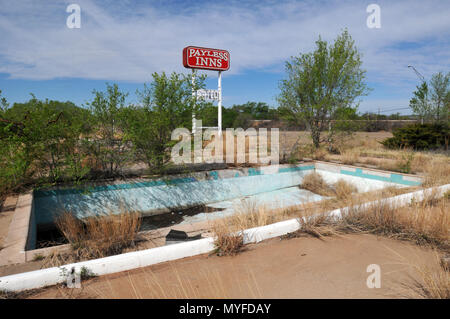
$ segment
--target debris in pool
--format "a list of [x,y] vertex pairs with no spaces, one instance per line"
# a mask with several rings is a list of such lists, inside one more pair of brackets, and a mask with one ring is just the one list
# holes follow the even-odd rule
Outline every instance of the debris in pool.
[[182,231],[176,230],[171,229],[169,233],[166,236],[166,245],[184,242],[189,241],[196,240],[201,238],[201,234],[196,235],[191,237],[188,236],[186,232]]

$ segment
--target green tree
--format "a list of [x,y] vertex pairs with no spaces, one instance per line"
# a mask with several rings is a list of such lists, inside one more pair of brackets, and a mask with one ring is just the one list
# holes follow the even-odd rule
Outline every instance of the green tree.
[[434,106],[435,117],[438,122],[444,119],[448,120],[450,103],[450,72],[445,75],[441,72],[440,72],[433,75],[430,82],[430,85],[432,89],[431,96],[431,100]]
[[245,113],[250,115],[252,119],[257,120],[269,119],[273,119],[274,115],[276,114],[275,110],[270,108],[265,102],[249,102],[239,105],[233,105],[232,108],[234,110],[238,113],[241,114]]
[[410,101],[410,106],[414,114],[418,115],[421,119],[422,125],[425,120],[429,120],[433,118],[433,111],[431,103],[429,97],[429,91],[428,84],[424,81],[421,85],[416,87],[416,91],[413,92],[413,97]]
[[2,90],[0,90],[0,114],[1,116],[3,112],[7,109],[9,105],[6,98],[2,96]]
[[238,113],[238,114],[235,119],[232,126],[235,128],[241,128],[246,129],[250,127],[252,122],[250,122],[254,119],[250,113],[249,113],[241,112],[243,113]]
[[3,108],[0,118],[0,132],[2,164],[0,168],[0,177],[3,189],[12,189],[31,182],[33,177],[39,177],[41,183],[54,183],[66,179],[73,180],[82,178],[88,173],[89,169],[81,165],[83,154],[79,146],[79,139],[85,128],[82,114],[88,113],[77,107],[72,103],[47,100],[41,102],[33,94],[31,99],[24,103],[14,103],[13,107]]
[[430,82],[423,81],[421,85],[417,86],[410,101],[410,106],[414,114],[418,115],[421,119],[421,122],[428,121],[440,122],[444,120],[448,121],[450,102],[450,72],[445,75],[441,72],[432,75]]
[[[337,120],[345,120],[356,113],[358,105],[355,101],[358,97],[368,94],[368,90],[364,82],[365,71],[360,68],[362,63],[360,54],[346,29],[331,45],[319,38],[316,42],[316,48],[314,52],[301,54],[297,57],[292,57],[290,61],[286,62],[287,79],[283,80],[280,85],[281,92],[278,98],[281,110],[286,117],[296,123],[305,122],[310,132],[315,147],[319,147],[321,142],[333,142],[334,133],[341,128]],[[328,132],[324,140],[321,135],[324,130]]]
[[[151,171],[159,172],[170,162],[170,148],[175,142],[170,140],[172,132],[175,128],[184,127],[190,127],[192,120],[192,112],[194,108],[194,102],[192,96],[191,76],[173,73],[169,76],[163,72],[162,74],[154,73],[152,82],[149,86],[145,85],[143,90],[138,92],[140,99],[140,105],[134,105],[129,107],[126,111],[126,119],[127,123],[125,131],[125,138],[132,143],[133,148],[139,159],[145,161]],[[198,77],[195,84],[196,88],[200,88],[204,86],[204,81],[205,77]],[[198,102],[195,108],[198,115],[202,113],[199,111],[206,106],[202,102]]]
[[[196,113],[196,118],[202,120],[202,125],[205,126],[213,127],[217,126],[218,116],[218,110],[217,106],[215,106],[210,102],[206,103],[205,103],[204,107],[200,110],[199,109],[197,115]],[[222,108],[222,116],[223,118],[225,108]]]
[[91,124],[94,129],[92,138],[89,146],[91,153],[95,159],[95,167],[101,169],[103,173],[109,176],[117,176],[122,174],[123,167],[129,157],[129,149],[126,144],[123,134],[125,122],[123,115],[123,111],[128,93],[121,92],[117,84],[111,85],[107,83],[105,92],[93,90],[94,98],[91,102],[87,103],[92,113]]

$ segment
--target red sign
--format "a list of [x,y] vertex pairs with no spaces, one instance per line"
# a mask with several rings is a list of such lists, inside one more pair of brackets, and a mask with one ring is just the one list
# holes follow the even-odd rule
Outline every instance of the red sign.
[[215,49],[199,47],[189,46],[183,49],[183,64],[185,68],[202,69],[212,70],[219,71],[225,71],[229,69],[230,65],[230,55],[228,51],[224,50]]

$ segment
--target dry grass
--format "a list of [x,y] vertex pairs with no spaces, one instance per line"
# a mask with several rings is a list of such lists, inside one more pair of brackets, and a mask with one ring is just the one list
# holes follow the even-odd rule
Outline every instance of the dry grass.
[[328,153],[328,151],[324,148],[321,147],[321,148],[314,149],[313,156],[312,156],[314,160],[326,160]]
[[379,201],[363,209],[356,208],[352,209],[340,219],[336,226],[341,230],[356,232],[367,232],[386,236],[404,240],[409,240],[421,245],[426,244],[448,251],[450,248],[450,229],[449,200],[445,198],[438,199],[432,194],[423,201],[415,203],[405,207],[399,207]]
[[309,174],[305,176],[300,187],[302,188],[323,196],[329,196],[336,197],[340,201],[346,201],[350,200],[353,194],[357,192],[357,190],[355,186],[340,178],[334,185],[330,185],[326,183],[320,174],[314,172]]
[[411,170],[414,172],[423,172],[423,169],[428,165],[430,160],[430,156],[425,154],[421,152],[415,152],[414,155],[411,165]]
[[216,238],[215,244],[219,255],[233,255],[239,252],[243,246],[243,238],[242,234],[244,230],[256,227],[263,226],[291,218],[301,209],[302,205],[287,208],[271,209],[263,205],[258,205],[255,201],[249,200],[242,200],[239,205],[235,205],[234,209],[235,213],[231,216],[213,221],[211,227],[213,233]]
[[358,150],[354,149],[347,149],[341,153],[340,160],[345,164],[353,164],[358,162],[359,161],[360,153]]
[[347,201],[351,199],[353,193],[356,193],[357,191],[356,187],[342,179],[339,179],[334,185],[334,189],[336,197],[338,200],[342,200]]
[[425,177],[423,183],[423,187],[429,187],[433,186],[446,184],[450,183],[450,159],[438,159],[438,158],[428,162],[424,167]]
[[326,214],[320,214],[312,216],[303,216],[299,218],[300,226],[299,230],[294,233],[288,234],[282,238],[287,238],[296,237],[304,235],[309,235],[320,239],[321,238],[326,236],[339,235],[340,233],[332,223],[329,218]]
[[29,290],[16,292],[12,291],[8,291],[0,290],[0,300],[11,299],[25,299],[38,293],[44,289],[42,288],[37,288],[39,289],[35,289]]
[[419,275],[419,279],[415,280],[411,286],[406,287],[410,293],[411,297],[415,297],[431,299],[450,299],[450,272],[448,268],[442,267],[440,255],[436,252],[435,257],[432,263],[426,263],[413,265],[415,272]]
[[[83,220],[76,219],[70,212],[65,212],[57,219],[56,224],[61,233],[67,238],[73,249],[73,253],[77,259],[92,258],[98,258],[121,253],[126,248],[134,245],[139,231],[141,221],[139,213],[124,212],[117,214],[111,214],[94,217],[89,217]],[[61,258],[54,255],[50,258]]]
[[63,212],[56,220],[56,225],[57,227],[68,241],[73,245],[73,244],[81,242],[85,232],[84,227],[82,221],[76,218],[72,213],[68,212]]
[[[225,218],[214,220],[211,228],[214,235],[218,237],[241,232],[246,229],[272,224],[281,221],[293,218],[298,218],[309,234],[316,233],[315,237],[319,237],[331,234],[337,235],[339,231],[332,222],[327,220],[326,215],[319,215],[334,209],[350,206],[357,205],[382,198],[394,196],[415,190],[417,187],[405,188],[388,187],[384,189],[365,193],[357,193],[350,196],[350,191],[354,190],[354,186],[339,180],[335,187],[331,188],[334,195],[336,194],[336,188],[340,192],[341,196],[317,202],[309,203],[288,207],[274,209],[250,200],[242,200],[239,206],[234,207],[235,214]],[[299,232],[305,234],[303,230]]]
[[321,157],[327,160],[339,161],[348,165],[360,164],[374,166],[380,169],[405,173],[423,173],[425,177],[424,186],[432,186],[450,183],[450,160],[449,153],[424,152],[414,151],[407,149],[392,150],[384,148],[380,141],[390,136],[390,133],[383,132],[375,133],[369,133],[357,132],[353,138],[344,142],[339,148],[340,154],[327,154]]
[[240,252],[243,246],[243,236],[241,231],[235,231],[229,227],[229,225],[222,220],[216,221],[213,225],[213,230],[215,237],[215,241],[214,243],[216,248],[215,253],[220,256],[224,256],[235,255]]
[[239,234],[232,233],[228,233],[225,228],[221,231],[215,231],[216,240],[215,241],[216,250],[214,251],[220,256],[224,256],[235,255],[240,252],[243,246],[243,235]]
[[334,194],[333,190],[323,179],[321,175],[314,172],[313,173],[307,174],[304,178],[300,187],[304,189],[308,190],[316,194],[318,194],[324,196],[333,196]]
[[229,224],[235,225],[235,230],[242,230],[266,225],[274,222],[274,218],[271,214],[271,212],[266,206],[257,204],[256,201],[246,199],[241,201],[240,205],[235,205],[234,210],[236,213],[224,220],[232,221]]
[[246,229],[266,225],[278,221],[279,215],[269,210],[265,206],[257,205],[256,201],[248,200],[242,200],[240,205],[235,205],[234,209],[235,213],[232,215],[226,218],[215,220],[212,225],[212,230],[216,239],[215,243],[217,255],[235,255],[243,248],[243,237],[242,232]]

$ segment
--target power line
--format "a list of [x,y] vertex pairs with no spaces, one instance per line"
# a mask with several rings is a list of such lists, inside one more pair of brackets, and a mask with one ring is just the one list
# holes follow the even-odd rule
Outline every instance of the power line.
[[401,110],[410,109],[410,107],[401,107],[403,108],[388,109],[384,109],[386,110],[379,111],[379,113],[383,113],[388,112],[397,111]]
[[384,109],[378,108],[376,112],[374,110],[373,112],[365,111],[368,113],[383,113],[395,111],[410,109],[410,107],[392,107],[394,108],[390,108]]
[[422,74],[418,72],[414,66],[410,65],[408,65],[408,68],[412,68],[413,70],[422,82],[426,82],[425,79]]

